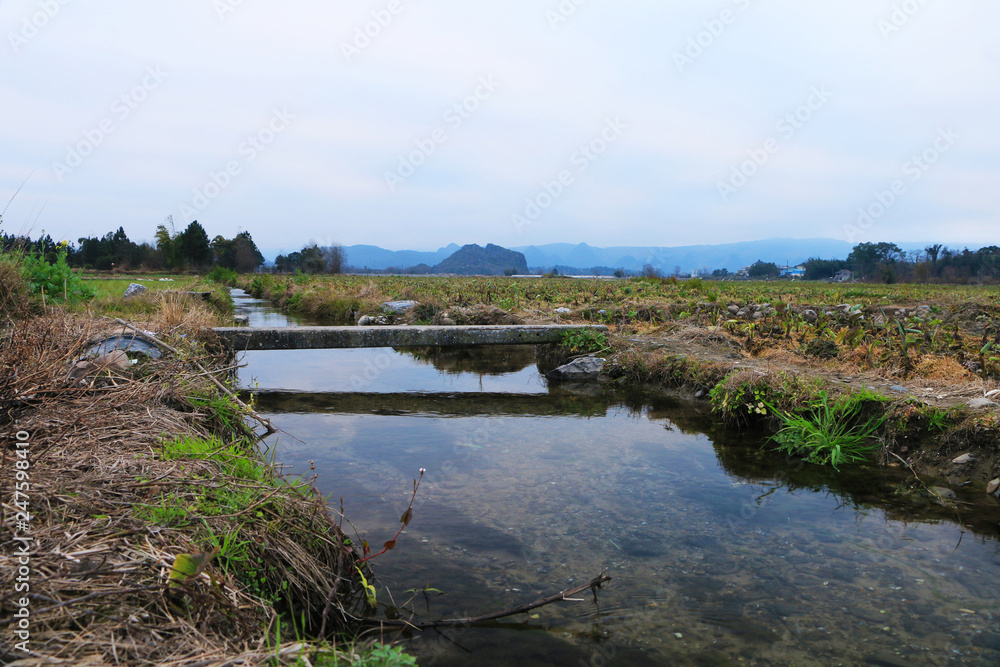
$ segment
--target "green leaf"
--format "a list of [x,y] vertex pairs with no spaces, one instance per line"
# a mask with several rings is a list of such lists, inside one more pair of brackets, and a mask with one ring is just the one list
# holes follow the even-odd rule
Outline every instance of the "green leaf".
[[217,545],[209,552],[204,552],[197,554],[180,554],[176,556],[170,572],[168,588],[174,588],[187,583],[197,578],[204,570],[210,562],[219,553],[220,549]]

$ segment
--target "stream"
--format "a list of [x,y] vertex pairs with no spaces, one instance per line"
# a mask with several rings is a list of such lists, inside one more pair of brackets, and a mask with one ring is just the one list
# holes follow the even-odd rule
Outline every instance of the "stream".
[[[612,579],[594,599],[591,593],[494,623],[492,627],[431,631],[402,638],[421,665],[1000,665],[1000,502],[957,488],[960,503],[946,508],[920,489],[906,469],[845,468],[840,472],[787,459],[769,447],[766,432],[728,430],[714,421],[707,403],[592,385],[550,385],[537,370],[534,347],[522,346],[408,351],[385,349],[265,351],[244,354],[240,385],[255,392],[258,409],[283,430],[265,442],[291,473],[312,476],[374,546],[394,536],[420,468],[427,469],[413,507],[415,516],[393,550],[373,560],[380,606],[406,607],[425,619],[475,615],[511,608],[585,583],[605,569]],[[250,315],[250,326],[297,326],[300,322],[234,290],[237,312]]]

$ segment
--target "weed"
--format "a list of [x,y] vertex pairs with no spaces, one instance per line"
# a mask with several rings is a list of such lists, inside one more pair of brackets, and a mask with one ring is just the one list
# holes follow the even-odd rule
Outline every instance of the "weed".
[[872,443],[871,439],[885,420],[884,416],[867,420],[859,423],[859,416],[866,401],[858,396],[852,396],[830,404],[826,391],[820,391],[817,403],[805,414],[795,414],[771,408],[772,413],[780,419],[784,426],[772,438],[778,445],[779,450],[789,454],[803,456],[806,462],[821,464],[830,464],[837,470],[843,463],[854,463],[867,460],[870,453],[879,447],[879,443]]
[[79,274],[71,269],[66,261],[67,253],[65,246],[61,246],[55,264],[50,263],[41,255],[33,252],[24,256],[22,262],[25,279],[31,292],[41,296],[43,304],[47,301],[57,303],[72,303],[92,300],[96,295],[96,291],[84,284]]
[[585,329],[564,331],[561,342],[562,346],[568,349],[573,353],[592,353],[604,351],[610,349],[610,345],[607,334],[603,332]]

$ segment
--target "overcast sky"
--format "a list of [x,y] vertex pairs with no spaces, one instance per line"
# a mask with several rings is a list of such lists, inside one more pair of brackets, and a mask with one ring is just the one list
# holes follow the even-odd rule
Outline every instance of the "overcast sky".
[[265,251],[296,250],[309,240],[425,250],[456,242],[517,246],[552,242],[669,246],[786,237],[825,237],[853,241],[934,241],[972,245],[1000,243],[1000,4],[993,0],[632,0],[384,0],[348,2],[341,0],[0,0],[0,209],[26,180],[3,217],[3,230],[73,240],[123,227],[133,240],[152,240],[154,228],[170,214],[179,230],[197,218],[212,236],[247,230]]

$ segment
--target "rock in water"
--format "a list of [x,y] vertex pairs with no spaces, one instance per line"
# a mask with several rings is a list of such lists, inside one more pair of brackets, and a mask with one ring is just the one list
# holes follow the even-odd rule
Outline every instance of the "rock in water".
[[597,380],[604,363],[606,359],[593,357],[585,357],[573,361],[557,368],[546,374],[546,377],[553,380],[572,381],[593,381]]
[[952,500],[957,499],[957,494],[952,490],[944,487],[935,486],[929,487],[929,491],[940,499],[943,500]]
[[961,455],[952,460],[952,464],[962,465],[974,462],[975,461],[975,457],[968,453]]
[[123,294],[123,298],[128,298],[142,294],[146,292],[147,288],[141,284],[135,283],[131,283],[126,289]]
[[988,494],[993,494],[1000,490],[1000,478],[997,478],[988,483],[986,489]]

